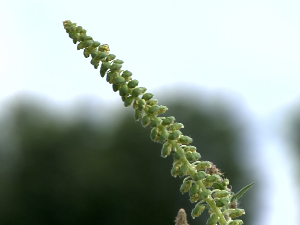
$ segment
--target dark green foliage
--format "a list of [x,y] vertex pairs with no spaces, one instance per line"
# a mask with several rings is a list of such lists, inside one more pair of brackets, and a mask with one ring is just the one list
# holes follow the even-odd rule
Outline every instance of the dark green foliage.
[[[171,156],[164,159],[160,157],[161,144],[154,143],[149,140],[150,129],[141,127],[140,123],[135,123],[131,110],[123,109],[125,111],[131,111],[114,125],[116,128],[107,133],[107,127],[103,126],[104,122],[78,118],[72,122],[67,122],[42,110],[43,106],[25,105],[9,110],[10,116],[4,119],[5,123],[13,122],[13,128],[11,142],[16,144],[12,155],[9,147],[0,142],[0,174],[2,182],[0,188],[0,225],[19,224],[103,224],[111,225],[118,224],[143,224],[147,225],[158,224],[172,225],[179,208],[185,208],[187,212],[192,212],[195,205],[190,203],[187,193],[182,196],[178,190],[182,184],[182,179],[170,177],[170,171],[173,160]],[[228,155],[233,151],[237,138],[233,131],[234,126],[225,120],[226,128],[219,137],[216,125],[224,126],[224,120],[219,124],[212,114],[204,115],[199,109],[191,108],[182,116],[182,106],[168,104],[172,115],[185,125],[184,131],[188,134],[193,134],[194,141],[204,158],[215,162],[230,178],[231,183],[236,183],[241,177],[237,164],[233,161],[234,157],[229,157],[230,167],[222,163],[223,151]],[[188,221],[190,225],[205,224],[207,220],[207,211],[194,221],[188,213]],[[4,127],[1,127],[0,138],[4,135]],[[229,174],[231,167],[235,167],[235,173]],[[146,210],[140,206],[148,206]],[[231,140],[225,139],[230,135]],[[20,102],[29,102],[27,99]],[[101,112],[105,113],[104,106]],[[215,148],[214,143],[220,147]],[[223,199],[220,204],[227,201]]]

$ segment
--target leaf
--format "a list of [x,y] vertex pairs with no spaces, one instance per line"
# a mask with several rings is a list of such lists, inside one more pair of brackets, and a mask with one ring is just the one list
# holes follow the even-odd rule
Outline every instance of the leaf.
[[254,183],[252,183],[248,185],[243,188],[231,198],[231,202],[237,201]]

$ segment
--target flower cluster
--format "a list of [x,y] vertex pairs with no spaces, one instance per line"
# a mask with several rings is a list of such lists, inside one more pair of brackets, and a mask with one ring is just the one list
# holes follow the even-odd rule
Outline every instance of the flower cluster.
[[237,208],[237,201],[253,184],[248,185],[235,195],[228,186],[229,182],[215,165],[208,161],[198,161],[201,157],[197,151],[195,146],[190,145],[193,139],[188,136],[183,135],[180,130],[184,128],[183,124],[175,122],[175,117],[165,117],[159,116],[167,111],[167,106],[158,105],[158,100],[154,99],[152,93],[146,93],[147,88],[138,86],[138,81],[132,78],[132,72],[126,70],[122,70],[123,61],[116,58],[115,54],[110,54],[109,46],[106,44],[101,45],[98,41],[94,41],[92,37],[88,36],[83,28],[68,20],[62,22],[65,29],[69,36],[77,46],[77,50],[84,49],[83,53],[86,58],[91,57],[91,63],[97,70],[101,61],[100,72],[101,77],[106,77],[106,81],[111,84],[114,92],[119,92],[125,107],[132,106],[135,111],[135,119],[140,120],[143,127],[151,126],[151,136],[152,141],[162,143],[161,156],[166,157],[172,153],[174,161],[171,171],[171,175],[175,177],[185,177],[179,191],[183,193],[189,192],[190,201],[196,204],[191,214],[193,218],[198,217],[205,209],[209,209],[210,217],[207,222],[208,225],[213,225],[218,223],[222,225],[238,225],[243,224],[243,220],[233,220],[233,218],[241,216],[245,213],[243,209]]

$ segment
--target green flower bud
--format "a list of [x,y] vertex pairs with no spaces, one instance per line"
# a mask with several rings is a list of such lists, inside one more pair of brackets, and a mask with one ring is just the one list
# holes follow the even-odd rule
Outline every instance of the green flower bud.
[[104,58],[108,55],[106,52],[98,52],[96,56],[95,55],[95,59],[100,60]]
[[114,92],[118,91],[120,86],[116,84],[113,84],[112,87]]
[[125,77],[131,77],[132,76],[132,72],[131,72],[127,70],[125,71],[123,71],[122,76]]
[[100,44],[100,42],[96,41],[94,43],[93,41],[92,47],[96,47],[95,48],[99,46]]
[[188,192],[191,187],[193,183],[193,181],[191,180],[184,180],[180,188],[180,192],[183,193],[184,193]]
[[122,66],[122,64],[113,63],[110,68],[112,70],[119,70]]
[[156,142],[157,137],[158,135],[159,129],[155,127],[151,130],[150,136],[151,140]]
[[171,174],[173,177],[177,177],[177,176],[179,172],[179,170],[181,166],[181,162],[175,162],[174,161],[173,166],[171,170]]
[[216,191],[214,194],[214,198],[218,198],[227,197],[230,193],[228,191],[224,190],[219,190],[221,191]]
[[70,25],[69,28],[69,32],[74,32],[76,29],[75,25]]
[[137,97],[142,94],[142,90],[141,89],[137,87],[138,88],[134,88],[132,91],[132,95],[133,97]]
[[158,101],[157,99],[151,99],[147,101],[147,104],[151,106],[155,105],[159,102]]
[[207,182],[206,180],[202,180],[203,185],[207,188],[211,188],[211,187],[213,183],[211,182]]
[[176,130],[172,132],[170,132],[169,138],[168,136],[169,140],[177,140],[180,136],[182,134],[181,131],[177,130]]
[[147,115],[143,116],[143,117],[141,122],[143,127],[145,127],[149,125],[151,121],[150,116]]
[[123,64],[124,62],[124,61],[117,59],[113,61],[115,62],[113,63],[119,64]]
[[198,149],[194,146],[185,146],[184,148],[185,152],[196,152],[196,149]]
[[161,118],[157,117],[155,117],[155,118],[151,120],[150,126],[153,127],[157,127],[160,123],[161,125],[161,120],[162,122]]
[[200,171],[196,173],[195,173],[193,177],[192,177],[194,181],[202,180],[206,177],[206,173],[204,171]]
[[192,142],[192,138],[191,138],[187,136],[182,136],[178,139],[178,143],[185,144],[186,145]]
[[171,125],[169,130],[171,131],[178,130],[185,127],[183,125],[182,123],[175,123]]
[[148,114],[152,115],[156,114],[159,110],[159,106],[155,105],[154,105],[150,107],[148,111]]
[[80,42],[77,46],[77,50],[83,49],[84,47],[84,42]]
[[110,68],[111,64],[108,62],[102,62],[101,68],[100,69],[100,73],[101,77],[104,77],[107,70]]
[[173,155],[174,160],[179,160],[184,157],[184,152],[182,148],[177,148]]
[[225,179],[222,181],[222,185],[226,187],[228,184],[229,186],[229,179]]
[[218,215],[212,214],[211,215],[206,224],[207,225],[217,225],[217,223],[219,219],[217,216]]
[[165,158],[169,155],[170,155],[172,149],[172,145],[170,143],[166,142],[167,143],[164,143],[161,151],[161,155],[164,159]]
[[212,195],[211,194],[211,191],[207,189],[205,189],[205,190],[200,192],[199,197],[200,200],[204,200],[208,198],[208,196]]
[[93,65],[99,65],[99,61],[95,59],[91,59],[90,63]]
[[154,95],[151,93],[145,93],[142,98],[143,99],[147,101],[151,99]]
[[144,110],[146,103],[144,99],[139,99],[138,102],[138,109],[140,110]]
[[211,162],[207,161],[203,161],[199,163],[198,163],[196,167],[197,170],[204,170],[211,167]]
[[93,40],[85,40],[84,43],[84,47],[86,48],[92,45],[93,44]]
[[242,225],[243,223],[243,221],[241,220],[233,220],[235,221],[231,221],[230,220],[229,225]]
[[133,108],[136,109],[138,108],[138,104],[136,100],[135,100],[133,104]]
[[115,59],[117,57],[113,54],[109,54],[106,59],[106,61],[110,61]]
[[129,107],[132,103],[134,99],[132,96],[130,96],[126,98],[124,102],[124,106],[126,107]]
[[192,152],[188,151],[188,153],[187,151],[185,155],[187,160],[190,161],[196,161],[197,160],[194,156]]
[[216,202],[216,206],[219,207],[223,207],[229,203],[229,198],[227,197],[222,197],[224,198],[217,199]]
[[127,96],[122,96],[121,98],[123,102],[127,99]]
[[186,153],[186,157],[188,161],[196,161],[200,156],[200,155],[198,152],[199,156],[197,159],[197,155],[196,155],[190,151],[189,151],[187,152]]
[[75,32],[74,34],[74,32],[70,31],[69,36],[72,40],[74,37]]
[[87,49],[84,49],[83,53],[85,58],[88,58],[90,53],[89,52]]
[[76,27],[76,30],[74,30],[78,33],[80,33],[82,31],[82,27],[80,26]]
[[91,55],[93,59],[97,54],[99,52],[95,49],[94,48],[91,52]]
[[100,45],[98,48],[98,51],[105,52],[106,52],[108,55],[110,50],[108,45],[106,44],[102,44],[104,45]]
[[198,185],[196,184],[192,185],[192,186],[189,190],[189,196],[191,197],[195,197],[196,194],[198,197],[199,194],[198,193],[200,189]]
[[238,217],[244,214],[245,214],[245,210],[243,209],[230,209],[228,210],[229,212],[229,216],[232,218]]
[[65,20],[64,22],[63,20],[63,25],[66,30],[66,27],[70,26],[71,22],[70,20]]
[[158,141],[162,143],[164,142],[168,139],[169,133],[166,129],[163,129],[160,134],[158,138]]
[[172,116],[170,117],[168,117],[162,121],[162,125],[167,126],[168,126],[174,123],[175,118]]
[[192,152],[193,160],[194,161],[195,161],[201,158],[201,157],[200,153],[196,152]]
[[190,197],[190,201],[191,203],[199,201],[199,195],[198,194],[194,195],[196,196]]
[[119,90],[120,97],[121,96],[127,96],[129,92],[127,84],[124,84],[124,86],[123,84]]
[[212,187],[215,191],[217,189],[221,190],[225,190],[226,188],[227,187],[223,185],[221,181],[221,183],[215,182],[217,183],[213,183]]
[[136,109],[135,112],[135,120],[137,121],[142,118],[142,111],[141,111],[138,109]]
[[84,42],[87,36],[86,33],[81,33],[79,38],[79,42],[80,40],[84,45]]
[[119,76],[115,78],[114,83],[115,84],[120,86],[124,84],[125,84],[125,79],[126,78]]
[[77,33],[76,32],[73,36],[73,43],[76,44],[77,42],[78,40],[79,42],[79,38],[81,36]]
[[114,83],[113,82],[115,76],[115,73],[113,72],[109,72],[106,77],[106,81],[110,83]]
[[89,36],[85,35],[82,35],[81,38],[81,40],[85,42],[85,41],[92,40],[93,40],[93,38]]
[[216,182],[222,179],[221,178],[219,175],[214,174],[212,175],[207,175],[206,179],[205,180],[206,182],[211,183]]
[[158,114],[162,114],[166,112],[168,109],[166,106],[159,106],[159,109]]
[[[139,82],[136,80],[132,80],[128,83],[128,87],[131,88],[135,88],[138,84]],[[124,72],[123,73],[124,75]]]
[[179,175],[178,173],[179,177],[183,177],[183,176],[187,175],[189,168],[188,164],[187,163],[183,163],[183,164],[179,170]]
[[192,211],[191,215],[193,219],[194,219],[199,216],[200,216],[203,211],[204,211],[205,207],[204,205],[197,204],[193,210]]

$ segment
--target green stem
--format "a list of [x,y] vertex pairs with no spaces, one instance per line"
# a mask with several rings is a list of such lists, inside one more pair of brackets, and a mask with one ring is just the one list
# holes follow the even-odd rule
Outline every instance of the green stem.
[[[221,211],[216,205],[214,201],[211,196],[208,196],[208,197],[205,201],[208,203],[211,208],[212,211],[219,217],[219,221],[220,225],[226,225],[227,222],[226,221],[224,217],[224,216]],[[194,173],[195,174],[197,172],[195,168],[190,164],[186,158],[184,158],[181,160],[188,164],[189,168],[189,174],[192,178]],[[201,180],[197,181],[196,180],[196,184],[203,190],[206,190],[206,188],[202,182]],[[178,144],[176,142],[172,141],[171,143],[172,143],[173,148],[177,150],[180,148]]]
[[[211,196],[208,196],[207,200],[206,198],[206,201],[209,205],[210,206],[212,211],[214,211],[215,214],[219,217],[219,221],[220,225],[226,225],[227,222],[226,221],[224,217],[224,216],[221,211],[216,205],[214,201]],[[200,186],[202,190],[205,190],[206,189],[203,183],[201,182],[203,181],[196,181],[197,185],[199,185]]]

